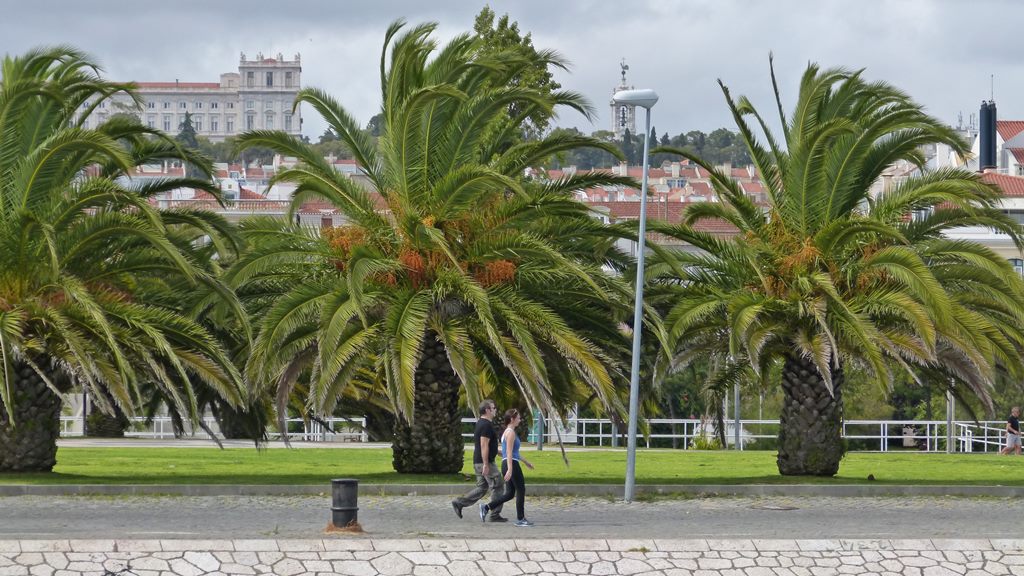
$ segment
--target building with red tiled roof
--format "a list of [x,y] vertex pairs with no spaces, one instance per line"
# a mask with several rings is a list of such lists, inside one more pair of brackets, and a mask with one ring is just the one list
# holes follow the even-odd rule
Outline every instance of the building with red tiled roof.
[[[143,102],[140,107],[126,95],[116,94],[107,100],[99,102],[84,124],[86,128],[101,124],[114,114],[126,111],[136,115],[142,124],[175,135],[188,112],[197,134],[216,142],[252,129],[282,130],[296,137],[300,135],[302,122],[299,109],[293,111],[292,106],[301,85],[301,63],[299,55],[288,61],[279,53],[276,58],[266,58],[259,53],[254,61],[241,54],[238,71],[221,74],[219,82],[166,81],[136,82],[137,92]],[[85,102],[81,110],[88,110],[96,102]]]
[[[995,163],[997,171],[1003,174],[1018,176],[1024,176],[1024,121],[1018,120],[996,120],[996,152]],[[978,169],[978,159],[981,147],[981,132],[976,135],[972,148],[972,152],[975,156],[968,165],[971,169]]]

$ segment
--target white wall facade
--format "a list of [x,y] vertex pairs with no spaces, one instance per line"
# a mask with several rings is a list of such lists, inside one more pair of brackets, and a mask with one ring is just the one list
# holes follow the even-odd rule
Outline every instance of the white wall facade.
[[215,142],[254,129],[281,130],[297,137],[301,134],[302,121],[299,109],[291,110],[301,83],[301,62],[299,54],[292,60],[286,60],[279,54],[274,58],[265,58],[259,53],[255,59],[249,59],[242,53],[237,73],[223,73],[219,82],[139,82],[137,92],[143,101],[140,108],[128,96],[118,95],[96,108],[85,121],[87,127],[93,127],[106,121],[111,116],[118,113],[134,113],[143,124],[170,134],[176,134],[187,113],[191,114],[196,133]]

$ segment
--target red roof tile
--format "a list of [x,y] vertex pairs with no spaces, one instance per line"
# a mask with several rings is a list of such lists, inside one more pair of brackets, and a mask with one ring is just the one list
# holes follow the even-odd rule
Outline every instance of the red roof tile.
[[751,181],[739,182],[740,186],[743,191],[749,194],[758,193],[762,193],[766,191],[761,181],[756,181]]
[[1004,141],[1008,141],[1024,130],[1024,121],[997,120],[997,131]]
[[687,183],[689,187],[690,187],[694,194],[701,195],[706,195],[710,194],[712,190],[710,184],[706,182],[700,181],[692,181]]
[[[600,206],[608,208],[610,216],[614,219],[633,220],[639,219],[640,201],[613,201],[611,202],[588,202],[588,206],[595,207]],[[682,211],[685,205],[678,202],[653,202],[649,201],[647,207],[647,219],[652,220],[666,220],[674,223],[680,221]]]
[[220,88],[220,83],[202,82],[137,82],[136,86],[141,89],[153,89],[188,88],[194,89],[196,88],[213,89]]
[[1001,190],[1004,196],[1011,197],[1024,197],[1024,177],[1012,176],[991,172],[981,174],[981,179],[985,182],[998,186]]
[[266,200],[266,197],[251,190],[243,187],[244,188],[240,188],[240,200]]
[[1018,164],[1024,164],[1024,148],[1007,148],[1011,152]]

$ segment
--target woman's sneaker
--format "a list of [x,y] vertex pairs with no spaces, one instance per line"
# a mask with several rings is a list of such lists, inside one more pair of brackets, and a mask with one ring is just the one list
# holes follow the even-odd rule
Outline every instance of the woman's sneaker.
[[515,522],[514,525],[518,527],[530,527],[534,526],[534,523],[526,519],[522,519]]
[[479,514],[482,522],[486,522],[486,518],[489,511],[489,507],[487,503],[479,503]]

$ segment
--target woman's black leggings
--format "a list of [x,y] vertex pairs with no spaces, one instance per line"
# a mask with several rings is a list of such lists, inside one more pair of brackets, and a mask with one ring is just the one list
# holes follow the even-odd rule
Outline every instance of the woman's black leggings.
[[[525,519],[525,480],[520,463],[515,460],[510,461],[513,465],[511,479],[505,483],[505,494],[497,503],[503,504],[515,498],[516,502],[517,519],[521,520]],[[502,475],[507,474],[508,468],[509,460],[502,460]]]

